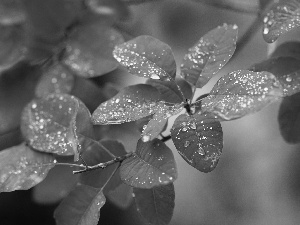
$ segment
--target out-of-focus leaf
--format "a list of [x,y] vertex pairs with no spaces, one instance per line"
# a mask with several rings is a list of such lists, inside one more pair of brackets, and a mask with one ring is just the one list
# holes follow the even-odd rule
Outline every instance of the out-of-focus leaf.
[[57,225],[97,225],[100,217],[100,209],[102,208],[106,201],[105,197],[101,189],[99,189],[80,184],[78,184],[73,191],[71,191],[67,197],[63,200],[55,211],[54,216]]
[[27,190],[41,182],[47,175],[48,171],[55,166],[55,159],[52,155],[38,152],[32,150],[24,144],[20,144],[22,145],[15,146],[0,152],[0,192],[10,192],[16,190]]
[[198,88],[202,88],[212,77],[215,74],[227,63],[233,54],[235,50],[238,32],[237,26],[224,24],[223,26],[220,26],[212,30],[205,35],[191,48],[190,48],[188,53],[184,56],[181,67],[181,76],[187,81]]
[[69,93],[70,93],[73,87],[74,83],[74,76],[67,70],[61,65],[57,63],[49,68],[44,73],[41,77],[36,87],[35,91],[35,95],[38,97],[45,97],[50,94],[53,93],[59,94],[64,93],[68,94]]
[[287,42],[283,43],[277,47],[273,53],[271,54],[270,58],[283,57],[293,57],[299,60],[300,60],[300,42],[294,41],[290,41],[292,42]]
[[177,117],[171,130],[171,136],[175,146],[180,154],[186,162],[198,170],[206,173],[212,171],[217,165],[222,152],[223,144],[223,135],[222,128],[220,122],[216,118],[216,116],[210,113],[203,113],[199,112],[191,116],[184,114]]
[[271,43],[277,40],[280,35],[284,34],[293,29],[300,26],[300,1],[298,0],[280,0],[279,2],[274,4],[270,9],[266,15],[263,20],[264,25],[263,30],[263,36],[266,42]]
[[144,142],[140,139],[137,144],[136,151],[132,157],[128,158],[122,162],[120,169],[120,175],[123,182],[131,186],[139,188],[150,188],[161,185],[167,184],[174,181],[177,177],[177,173],[176,164],[172,152],[161,140],[155,139],[149,142]]
[[133,191],[132,192],[132,187],[127,185],[123,183],[121,184],[113,190],[109,191],[106,195],[107,198],[113,203],[120,208],[124,209],[128,208],[131,204],[133,199],[132,195]]
[[282,87],[284,97],[285,96],[289,96],[294,94],[300,91],[300,60],[290,57],[280,57],[276,58],[272,58],[262,62],[253,66],[252,65],[252,70],[256,72],[259,71],[267,71],[275,75],[276,77],[279,81]]
[[92,77],[99,76],[112,71],[117,68],[118,62],[113,58],[112,53],[115,46],[124,42],[124,40],[121,34],[104,23],[96,22],[92,22],[94,23],[84,24],[76,29],[77,30],[72,34],[67,42],[66,50],[63,62],[72,70],[78,75],[84,77]]
[[280,83],[273,74],[266,72],[254,72],[246,70],[239,70],[230,73],[220,79],[215,85],[210,93],[210,95],[202,100],[202,110],[215,113],[221,120],[231,120],[239,118],[251,113],[257,112],[268,104],[277,100],[283,96],[283,91]]
[[171,184],[155,187],[151,189],[142,189],[134,188],[133,191],[135,198],[134,198],[136,203],[137,209],[141,216],[149,223],[153,225],[168,225],[172,217],[175,204],[175,194],[174,187],[173,183],[169,183]]
[[101,104],[94,112],[92,116],[92,120],[93,124],[97,125],[106,124],[116,124],[133,121],[150,115],[155,113],[156,106],[160,98],[160,95],[156,88],[149,85],[143,84],[139,84],[137,85],[129,86],[120,91],[116,96],[109,100]]
[[83,103],[73,96],[65,94],[52,94],[44,98],[33,100],[26,106],[23,112],[21,120],[21,130],[24,137],[32,147],[40,151],[53,153],[61,155],[76,155],[81,149],[83,152],[86,142],[85,138],[93,138],[93,128],[90,119],[90,113]]
[[19,24],[25,21],[26,16],[20,0],[1,0],[0,3],[0,24],[5,25],[10,25]]
[[281,135],[282,135],[286,142],[294,144],[299,143],[300,143],[300,93],[297,93],[293,95],[285,98],[284,98],[280,106],[278,117]]
[[147,78],[165,80],[170,80],[175,78],[176,74],[176,64],[171,48],[166,44],[150,36],[143,35],[115,47],[113,54],[119,63],[128,69],[131,74]]
[[164,102],[160,102],[157,106],[156,112],[155,113],[153,117],[149,122],[144,128],[141,135],[144,142],[150,141],[157,137],[164,129],[168,120],[170,117],[179,113],[183,110],[183,108],[182,104],[177,104],[170,106],[166,105]]
[[25,45],[25,42],[24,27],[20,25],[6,26],[4,26],[0,25],[0,70],[2,70],[11,67],[25,58],[25,55],[27,51],[27,49]]

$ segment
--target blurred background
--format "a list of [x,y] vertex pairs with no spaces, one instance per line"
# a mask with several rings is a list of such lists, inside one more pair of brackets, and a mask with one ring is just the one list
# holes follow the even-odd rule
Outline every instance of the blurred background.
[[[223,154],[216,169],[212,172],[207,174],[202,173],[187,164],[177,152],[171,141],[167,142],[173,151],[177,164],[179,176],[175,183],[175,190],[176,196],[175,209],[171,225],[279,225],[295,225],[300,224],[300,145],[290,145],[286,144],[280,134],[277,118],[280,102],[269,106],[257,113],[238,120],[222,123],[224,135],[224,145]],[[212,29],[224,23],[237,24],[239,28],[239,38],[245,33],[257,16],[255,13],[237,12],[213,6],[201,0],[165,0],[131,6],[132,18],[123,24],[130,35],[135,36],[144,34],[151,35],[170,45],[173,50],[178,65],[189,47],[193,46],[198,39]],[[52,217],[54,209],[62,197],[66,195],[77,179],[72,173],[72,169],[68,170],[57,167],[50,171],[48,178],[30,191],[20,191],[0,194],[0,225],[21,224],[20,219],[26,224],[50,225],[55,223]],[[221,72],[204,89],[197,92],[198,96],[203,93],[207,93],[219,77],[231,71],[249,68],[252,64],[262,61],[275,46],[264,43],[260,28],[243,49],[237,53]],[[136,211],[133,203],[127,208],[119,209],[109,201],[101,211],[100,225],[114,224],[143,224]],[[123,142],[127,149],[134,149],[139,135],[135,131],[129,132],[123,132],[129,128],[124,125],[110,134]],[[221,2],[231,4],[236,4],[255,11],[259,6],[259,1],[235,0],[210,0],[210,2]],[[294,31],[280,38],[277,44],[292,39],[297,40],[300,32]],[[144,82],[146,80],[128,75],[123,85]],[[64,178],[74,176],[66,182]]]

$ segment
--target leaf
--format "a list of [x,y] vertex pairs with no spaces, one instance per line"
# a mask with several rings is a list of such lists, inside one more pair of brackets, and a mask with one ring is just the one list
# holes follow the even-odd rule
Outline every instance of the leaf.
[[122,65],[128,69],[129,73],[142,77],[154,79],[166,80],[170,80],[175,78],[176,74],[176,64],[171,48],[166,44],[150,36],[143,35],[115,47],[113,54],[117,61]]
[[18,24],[24,22],[26,17],[25,12],[23,9],[22,4],[20,0],[1,0],[0,3],[0,24],[3,25],[9,26],[10,25]]
[[175,160],[171,150],[161,141],[157,139],[145,143],[140,139],[137,144],[136,151],[132,157],[128,158],[122,162],[120,169],[120,175],[123,182],[131,186],[139,188],[150,188],[161,185],[167,184],[174,181],[177,177],[177,172]]
[[56,64],[47,69],[43,74],[40,79],[36,87],[35,92],[36,97],[45,97],[50,94],[53,93],[59,94],[64,93],[68,94],[69,93],[70,93],[74,85],[74,76],[60,64],[56,63]]
[[21,130],[24,137],[32,147],[40,151],[53,153],[61,155],[77,155],[80,149],[80,144],[83,151],[85,148],[85,138],[93,138],[93,128],[90,119],[90,113],[83,103],[73,96],[62,94],[51,94],[44,98],[33,100],[25,107],[21,119]]
[[275,75],[282,87],[284,97],[285,96],[289,96],[294,94],[300,91],[300,60],[290,57],[280,57],[276,58],[272,58],[262,62],[253,66],[252,65],[252,70],[257,72],[258,71],[267,71]]
[[134,188],[133,191],[135,198],[134,198],[136,203],[137,209],[141,216],[149,223],[153,225],[166,225],[170,223],[175,205],[175,194],[174,187],[173,183],[169,183],[171,184],[155,187],[151,189],[142,189]]
[[65,55],[63,61],[67,66],[79,76],[86,77],[88,78],[102,75],[111,71],[117,68],[118,62],[113,58],[112,53],[113,49],[115,45],[120,44],[124,42],[122,35],[117,31],[111,28],[103,22],[102,23],[96,22],[88,24],[84,24],[78,27],[76,31],[72,34],[67,42]]
[[300,42],[294,41],[289,41],[291,42],[287,42],[283,43],[277,47],[273,53],[271,54],[270,58],[283,57],[293,57],[299,60],[300,60]]
[[16,64],[25,58],[25,54],[27,50],[26,46],[25,45],[25,40],[24,27],[20,25],[10,26],[4,26],[0,25],[0,68],[1,70],[9,68]]
[[101,189],[98,189],[84,185],[78,184],[73,191],[71,191],[67,197],[62,201],[54,213],[54,217],[57,225],[97,225],[100,217],[100,210],[104,205],[106,200],[103,194]]
[[121,184],[113,190],[110,190],[106,195],[106,196],[111,202],[117,206],[122,209],[127,209],[131,204],[133,199],[132,194],[133,194],[132,187],[129,186],[123,183]]
[[168,120],[170,117],[179,113],[183,110],[183,104],[179,104],[168,106],[163,102],[160,102],[157,107],[157,109],[153,117],[146,126],[144,126],[141,136],[142,136],[142,141],[147,142],[152,140],[158,136],[164,129]]
[[220,157],[222,153],[223,143],[223,134],[221,125],[216,116],[211,113],[205,113],[199,112],[195,114],[190,116],[186,114],[178,116],[171,130],[171,135],[173,142],[179,153],[183,158],[186,162],[198,170],[205,173],[210,172],[215,169],[218,163]]
[[224,24],[223,26],[220,26],[212,30],[202,37],[189,51],[184,57],[181,66],[181,76],[187,81],[193,85],[197,88],[202,88],[212,77],[215,74],[227,63],[235,51],[238,32],[237,26]]
[[96,109],[92,115],[92,120],[93,124],[97,125],[110,124],[118,124],[126,122],[134,121],[147,116],[154,114],[157,103],[160,99],[160,95],[155,88],[149,85],[143,84],[139,84],[137,85],[129,86],[120,91],[116,96],[109,100],[103,103]]
[[288,97],[284,98],[280,106],[278,117],[279,125],[281,134],[286,142],[289,143],[293,144],[300,143],[300,93],[297,93],[293,95]]
[[27,146],[23,142],[23,144],[9,148],[0,152],[0,192],[9,192],[17,190],[27,190],[44,180],[48,173],[50,169],[55,166],[55,158],[51,155],[37,152],[32,150]]
[[274,75],[268,72],[255,72],[244,70],[239,70],[230,73],[220,79],[215,85],[210,93],[210,95],[202,100],[202,111],[212,112],[218,116],[222,120],[231,120],[239,118],[251,113],[257,112],[267,105],[281,98],[283,94],[281,85]]
[[263,30],[263,36],[266,42],[271,43],[277,40],[280,35],[284,34],[293,29],[300,26],[300,1],[298,0],[282,0],[278,2],[280,3],[275,3],[270,9],[266,15],[263,20],[264,25]]

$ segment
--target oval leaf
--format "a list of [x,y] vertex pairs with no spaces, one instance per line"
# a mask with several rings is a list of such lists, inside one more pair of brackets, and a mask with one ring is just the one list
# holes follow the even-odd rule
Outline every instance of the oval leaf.
[[176,65],[174,57],[171,48],[166,44],[150,36],[143,35],[115,47],[113,54],[114,56],[120,64],[126,67],[131,74],[147,78],[165,80],[170,80],[175,78],[176,74]]
[[202,88],[212,77],[215,74],[227,63],[235,51],[238,32],[237,26],[224,24],[223,26],[220,26],[209,32],[200,39],[189,51],[184,57],[181,67],[181,76],[187,81],[198,88]]
[[298,0],[280,0],[279,3],[275,3],[268,12],[266,16],[264,17],[263,21],[264,25],[263,30],[263,36],[266,42],[271,43],[277,40],[280,35],[284,34],[293,29],[300,26],[300,1]]
[[158,102],[160,98],[160,95],[157,90],[153,87],[149,85],[141,84],[129,86],[120,91],[116,96],[109,100],[101,104],[94,112],[92,116],[92,120],[93,124],[97,125],[108,124],[116,124],[133,121],[137,120],[155,113],[155,109]]
[[221,125],[214,115],[210,113],[206,113],[202,114],[200,112],[190,116],[188,115],[180,115],[175,121],[173,126],[171,130],[171,136],[175,146],[180,154],[186,162],[200,171],[206,173],[212,171],[217,165],[222,152],[223,144],[223,134]]
[[101,189],[98,189],[84,185],[78,184],[73,191],[71,191],[67,197],[62,201],[54,213],[54,217],[57,225],[97,225],[100,217],[100,210],[104,205],[106,200],[103,194]]
[[55,159],[52,155],[38,152],[32,150],[27,146],[23,142],[23,144],[9,148],[0,152],[0,192],[10,192],[16,190],[27,190],[44,180],[47,175],[49,170],[55,166]]
[[300,143],[300,93],[298,93],[291,96],[284,98],[280,106],[278,117],[279,125],[281,134],[286,142],[293,144]]
[[281,57],[293,57],[299,60],[300,60],[300,42],[294,41],[289,41],[291,42],[287,42],[283,43],[277,47],[273,53],[272,53],[270,57],[272,58]]
[[66,93],[66,94],[70,93],[74,85],[74,76],[60,64],[56,63],[55,65],[51,66],[48,70],[44,72],[39,81],[36,87],[35,91],[35,95],[38,97],[45,97],[50,94],[53,93],[61,94],[62,93]]
[[137,144],[137,149],[133,156],[123,161],[120,168],[120,175],[122,180],[127,184],[134,187],[141,188],[150,188],[172,182],[177,178],[177,172],[175,160],[171,150],[161,141],[157,139],[145,143],[140,139]]
[[134,188],[133,191],[135,202],[136,202],[137,210],[144,219],[149,223],[153,225],[166,225],[170,223],[175,205],[175,194],[174,187],[173,183],[169,183],[171,184],[155,187],[151,189],[142,189]]
[[93,77],[102,75],[112,71],[117,68],[118,62],[113,58],[112,53],[115,45],[125,42],[121,34],[115,30],[109,27],[104,23],[100,23],[85,24],[79,27],[78,28],[75,33],[72,34],[67,42],[66,51],[63,62],[72,70],[79,76],[88,77]]
[[209,96],[202,100],[202,110],[215,113],[221,120],[231,120],[239,118],[251,113],[259,111],[268,104],[277,100],[283,96],[282,88],[280,83],[273,74],[266,72],[255,72],[244,70],[239,70],[230,73],[220,79],[213,88]]
[[[21,130],[23,135],[32,147],[40,151],[53,153],[61,155],[76,155],[80,149],[78,149],[79,146],[84,144],[85,137],[93,138],[93,128],[90,119],[90,113],[83,103],[75,97],[64,94],[52,94],[43,99],[33,100],[24,108],[21,120]],[[82,148],[84,150],[83,145]]]
[[110,190],[106,195],[107,198],[113,203],[120,208],[124,209],[128,208],[131,204],[133,199],[132,195],[133,193],[132,187],[127,185],[128,184],[121,183],[120,185],[113,190]]

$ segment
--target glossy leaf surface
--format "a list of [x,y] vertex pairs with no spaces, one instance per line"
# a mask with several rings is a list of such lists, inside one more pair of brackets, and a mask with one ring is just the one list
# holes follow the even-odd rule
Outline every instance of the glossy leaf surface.
[[49,68],[48,70],[44,72],[39,81],[36,87],[35,92],[36,97],[45,97],[50,94],[53,93],[59,94],[64,93],[68,94],[69,93],[70,93],[74,85],[74,76],[67,70],[64,67],[57,63]]
[[153,87],[149,85],[141,84],[129,86],[120,91],[116,96],[109,100],[101,104],[94,112],[92,116],[92,120],[93,124],[116,124],[133,121],[137,120],[155,113],[156,105],[160,98],[159,92]]
[[284,98],[280,106],[278,117],[279,125],[281,134],[286,142],[294,144],[299,143],[300,143],[300,93],[297,93],[293,95],[285,98]]
[[27,190],[41,182],[47,175],[49,170],[55,166],[55,160],[53,156],[49,154],[41,153],[32,150],[27,146],[23,142],[23,144],[9,148],[0,152],[0,192],[10,192],[16,190]]
[[263,32],[263,36],[266,42],[271,43],[277,40],[280,35],[284,34],[293,29],[300,26],[300,1],[298,0],[280,0],[279,3],[275,3],[271,8],[266,15],[263,20],[264,25]]
[[119,63],[128,69],[131,74],[147,78],[165,80],[170,80],[175,78],[176,74],[176,65],[174,57],[171,48],[166,44],[150,36],[143,35],[115,47],[113,54]]
[[237,38],[238,31],[236,25],[229,25],[225,24],[222,26],[220,26],[209,32],[200,39],[193,47],[189,49],[189,52],[184,56],[181,67],[181,76],[187,81],[198,88],[203,87],[212,77],[215,74],[227,63],[233,54],[235,50]]
[[84,185],[78,184],[73,191],[71,191],[67,197],[62,201],[54,213],[54,217],[57,225],[97,225],[100,217],[100,210],[104,205],[106,200],[103,194],[101,189],[98,189]]
[[120,168],[120,175],[123,182],[131,186],[139,188],[153,188],[151,187],[167,184],[174,181],[177,177],[177,171],[175,162],[174,157],[171,150],[161,141],[157,139],[145,143],[140,139],[137,144],[136,151],[133,156],[123,161]]
[[133,191],[135,198],[134,198],[136,203],[137,209],[141,216],[149,223],[153,225],[166,225],[170,223],[175,205],[175,195],[174,186],[172,182],[171,184],[155,187],[151,189],[142,189],[134,188]]
[[190,116],[185,114],[177,117],[171,130],[171,136],[175,146],[180,154],[186,162],[197,169],[202,172],[209,172],[213,170],[217,165],[222,152],[223,144],[223,135],[222,128],[220,123],[213,114],[207,113],[201,114],[201,111],[195,114]]
[[202,107],[203,111],[214,112],[221,120],[231,120],[239,118],[248,114],[256,112],[260,110],[268,104],[277,100],[283,96],[283,93],[281,85],[274,75],[268,72],[255,72],[244,70],[239,70],[230,73],[220,79],[215,85],[210,93],[210,95],[202,100]]
[[[76,155],[80,150],[79,146],[83,143],[85,137],[93,138],[93,129],[90,120],[90,114],[88,110],[82,102],[76,98],[72,96],[64,94],[52,94],[44,98],[33,100],[26,106],[23,112],[21,120],[21,130],[24,137],[32,147],[40,151],[53,153],[61,155]],[[85,150],[83,146],[81,150]]]

